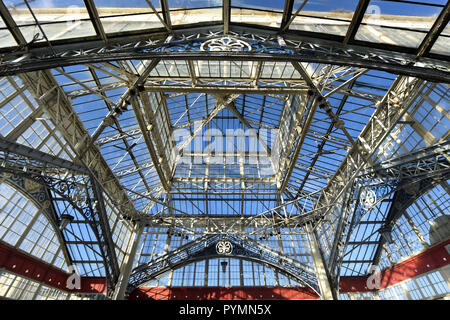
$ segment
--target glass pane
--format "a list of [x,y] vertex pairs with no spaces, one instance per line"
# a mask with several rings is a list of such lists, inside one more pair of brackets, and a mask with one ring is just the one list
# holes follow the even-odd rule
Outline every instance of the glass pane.
[[91,22],[92,21],[68,21],[68,22],[49,24],[41,24],[42,28],[50,41],[55,40],[71,38],[77,38],[89,36],[95,36],[96,34]]
[[400,3],[388,1],[371,1],[363,18],[362,23],[371,25],[382,26],[388,26],[398,28],[405,28],[424,31],[428,31],[432,26],[443,7],[438,6],[404,3]]
[[400,24],[407,27],[411,27],[411,25],[404,25],[405,19],[406,17],[410,17],[414,19],[416,23],[413,26],[414,29],[421,28],[429,29],[432,25],[443,8],[443,6],[439,4],[433,4],[431,1],[419,3],[406,3],[383,0],[371,0],[362,21],[364,23],[384,25],[393,25],[397,26]]
[[231,7],[248,8],[262,10],[279,11],[283,11],[284,9],[285,1],[283,0],[270,1],[250,0],[231,0]]
[[267,11],[263,11],[247,9],[243,9],[231,8],[231,22],[244,23],[262,25],[269,27],[279,27],[281,23],[282,17],[282,13],[271,12]]
[[212,7],[217,7],[222,6],[222,0],[168,0],[169,10],[184,9],[203,8]]
[[161,11],[161,6],[159,0],[150,0],[152,1],[140,0],[127,1],[119,0],[94,0],[98,13],[100,17],[110,16],[131,14],[142,13],[149,13],[154,12],[148,2],[150,2],[157,11]]
[[297,16],[293,21],[289,27],[290,30],[298,30],[310,32],[317,32],[321,33],[339,35],[343,36],[346,35],[348,27],[350,24],[350,22],[323,18],[318,18],[301,16]]
[[[316,16],[335,19],[351,21],[354,12],[358,4],[358,0],[342,0],[338,1],[328,0],[317,0],[313,1],[307,1],[306,5],[302,9],[300,12],[300,15],[311,16]],[[303,4],[304,0],[299,0],[294,2],[293,13]]]
[[432,53],[447,55],[450,55],[449,45],[450,41],[450,36],[444,36],[442,35],[438,37],[435,43],[430,51]]
[[[60,21],[70,21],[84,19],[89,19],[89,16],[83,1],[81,0],[73,0],[69,1],[65,0],[55,0],[51,1],[45,0],[38,0],[34,1],[27,1],[37,19],[40,23]],[[6,1],[5,4],[8,8],[17,25],[31,24],[35,24],[35,21],[31,13],[26,5],[23,1]]]
[[383,43],[400,46],[411,47],[416,48],[419,46],[426,34],[425,32],[418,32],[406,30],[402,30],[380,26],[361,25],[354,39],[359,40],[372,42],[379,43]]
[[13,37],[11,35],[8,29],[0,29],[0,47],[5,47],[16,46],[17,44]]
[[416,3],[406,3],[381,0],[371,1],[366,11],[361,24],[354,39],[380,43],[384,43],[394,45],[417,48],[420,44],[428,31],[429,31],[443,7],[440,1]]
[[[346,0],[340,1],[320,0],[318,1],[308,1],[299,13],[294,19],[289,28],[292,30],[298,30],[310,32],[317,32],[345,36],[349,25],[359,0]],[[293,14],[300,8],[304,1],[295,1],[293,9]]]
[[171,21],[172,25],[189,24],[197,23],[201,22],[218,21],[222,21],[222,8],[210,8],[206,9],[198,9],[182,10],[184,9],[178,10],[170,10]]
[[112,33],[128,31],[136,30],[140,30],[152,28],[159,28],[164,26],[155,14],[140,14],[138,15],[117,16],[105,18],[100,18],[102,24],[106,33]]

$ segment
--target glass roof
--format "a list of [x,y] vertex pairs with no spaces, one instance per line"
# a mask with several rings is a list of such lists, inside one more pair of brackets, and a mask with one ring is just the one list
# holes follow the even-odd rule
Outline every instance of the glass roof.
[[[73,38],[96,37],[104,38],[124,35],[128,32],[159,31],[169,30],[183,25],[198,26],[223,22],[223,2],[219,0],[170,0],[162,7],[160,1],[149,0],[113,1],[94,0],[92,6],[86,7],[85,2],[80,0],[72,1],[63,0],[47,1],[42,0],[32,1],[9,1],[4,1],[5,9],[2,15],[3,20],[0,25],[0,36],[5,40],[1,42],[2,47],[10,47],[15,45],[9,24],[14,23],[23,35],[27,43],[64,40]],[[323,37],[323,35],[345,37],[358,17],[354,14],[358,5],[358,0],[332,1],[327,0],[303,1],[273,1],[269,4],[262,4],[258,1],[231,0],[230,5],[229,24],[268,27],[281,30],[286,33]],[[417,48],[433,25],[446,4],[445,0],[408,2],[404,1],[372,0],[368,5],[354,36],[355,40],[362,41],[367,45],[390,44],[398,47]],[[447,54],[443,35],[434,45],[432,53]],[[13,21],[6,23],[9,14]]]
[[[194,218],[183,225],[145,225],[135,262],[136,266],[209,232],[223,231],[224,217],[249,219],[240,230],[302,262],[313,265],[304,227],[258,226],[255,217],[300,216],[313,211],[320,193],[329,185],[383,100],[400,80],[413,78],[364,66],[318,62],[295,62],[272,58],[259,59],[256,54],[230,59],[223,58],[170,56],[147,58],[100,59],[49,68],[47,78],[60,89],[74,115],[73,121],[91,144],[81,144],[40,102],[40,97],[23,82],[35,73],[6,76],[0,79],[0,135],[8,139],[72,161],[79,160],[82,148],[98,151],[98,158],[92,162],[111,172],[111,181],[123,190],[135,210],[149,217]],[[448,63],[450,26],[437,27],[447,1],[369,1],[365,8],[358,0],[333,1],[323,0],[275,1],[263,5],[257,0],[210,0],[52,1],[11,1],[2,1],[0,27],[1,52],[14,52],[27,49],[49,51],[90,41],[115,45],[117,39],[143,39],[160,34],[170,37],[175,32],[195,38],[195,30],[209,31],[225,28],[260,39],[272,34],[295,40],[327,41],[339,48],[347,45],[367,49],[383,49],[402,59],[402,53]],[[379,143],[370,161],[378,163],[448,139],[450,125],[448,83],[425,82],[407,108],[405,115]],[[379,226],[385,219],[390,205],[387,200],[365,216],[349,237],[350,244],[344,254],[341,276],[365,275],[382,243]],[[71,240],[67,250],[86,275],[104,275],[96,244],[83,253],[80,238],[93,235],[79,223],[64,234]],[[115,195],[107,192],[107,208],[117,253],[121,264],[136,235],[128,217],[116,207]],[[427,210],[427,198],[443,212],[448,211],[448,189],[440,185],[426,192],[407,212],[429,242],[428,224],[436,218]],[[407,245],[401,234],[415,234],[410,222],[402,218],[394,231],[397,242],[383,248],[379,262],[385,267],[426,247],[419,237]],[[274,285],[274,271],[256,263],[238,265],[238,260],[228,259],[234,270],[253,270],[244,283]],[[317,231],[320,244],[327,257],[331,250],[338,213],[331,211],[329,224],[323,223]],[[183,274],[199,269],[219,271],[219,261],[211,260],[209,267],[200,261],[177,269],[172,284],[197,283]],[[58,267],[65,268],[59,244],[55,243],[50,256]],[[328,103],[330,110],[309,98],[310,88],[315,88]],[[1,189],[26,203],[31,202],[5,183]],[[210,278],[211,283],[236,285],[237,278]],[[279,276],[279,284],[296,285],[295,281]],[[257,279],[258,270],[266,270],[269,280]],[[129,95],[130,88],[139,89],[135,99]],[[168,284],[169,280],[163,277],[155,283]],[[39,231],[51,223],[42,220]],[[34,214],[39,210],[31,206],[27,210]],[[13,207],[8,215],[21,213]],[[2,207],[8,201],[0,197]],[[222,47],[230,44],[222,39]],[[205,217],[214,222],[204,223]]]

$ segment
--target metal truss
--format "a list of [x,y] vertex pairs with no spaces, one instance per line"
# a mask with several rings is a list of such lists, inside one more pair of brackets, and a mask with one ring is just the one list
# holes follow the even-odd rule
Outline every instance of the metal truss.
[[156,170],[162,186],[166,191],[170,189],[168,181],[172,171],[168,168],[169,164],[167,159],[163,151],[164,146],[162,144],[158,128],[154,123],[154,116],[148,101],[148,96],[145,98],[146,93],[141,93],[141,100],[138,100],[136,96],[132,96],[131,103],[135,115],[141,131],[153,164]]
[[[338,169],[336,173],[329,181],[328,185],[322,190],[319,196],[315,195],[309,195],[293,198],[298,200],[296,205],[298,209],[299,214],[291,216],[286,216],[280,215],[280,218],[273,222],[275,227],[296,227],[311,223],[317,227],[321,222],[332,210],[336,208],[336,203],[344,203],[343,197],[348,197],[350,188],[361,171],[372,164],[371,158],[386,137],[402,118],[408,107],[412,103],[421,92],[425,82],[421,80],[402,77],[399,76],[381,102],[379,102],[376,110],[356,141],[354,141],[346,157]],[[298,204],[307,199],[302,206]],[[272,213],[277,210],[271,210]],[[313,200],[313,204],[309,203]]]
[[92,229],[98,241],[99,250],[102,257],[105,269],[107,284],[109,292],[113,290],[120,272],[103,197],[103,192],[97,182],[86,168],[28,147],[0,138],[0,172],[4,178],[13,183],[20,186],[38,202],[42,208],[50,210],[50,217],[59,224],[63,217],[55,217],[56,211],[50,209],[55,201],[65,201],[82,215]]
[[[220,215],[222,214],[206,215],[202,212],[196,213],[188,213],[182,210],[175,208],[169,203],[164,203],[162,199],[157,199],[149,195],[141,195],[150,201],[162,205],[163,209],[154,215],[140,216],[138,220],[143,226],[150,227],[176,227],[188,233],[198,233],[200,228],[202,230],[200,233],[208,235],[218,233],[232,234],[240,236],[247,234],[268,235],[277,233],[280,228],[290,228],[291,232],[295,232],[307,223],[316,223],[318,220],[318,213],[321,212],[312,208],[317,199],[319,191],[310,194],[306,194],[298,198],[288,201],[282,201],[276,206],[259,213],[252,214]],[[205,198],[200,200],[228,202],[226,194],[209,193],[209,195],[202,192]],[[250,188],[247,193],[231,193],[231,195],[265,195],[265,193],[253,193]],[[184,196],[184,200],[198,200],[188,193]],[[279,201],[279,192],[272,194],[273,198],[272,201]],[[295,205],[298,208],[293,212],[292,208],[288,213],[285,207]],[[181,190],[177,193],[172,190],[170,194],[173,202],[175,195],[179,195]],[[242,196],[241,201],[249,200]],[[254,199],[254,201],[263,201],[260,199]],[[209,182],[208,183],[213,184],[216,182]],[[166,213],[171,210],[171,214]],[[253,231],[248,231],[249,227]]]
[[[111,40],[106,44],[97,42],[74,45],[52,46],[51,48],[31,49],[27,51],[17,51],[3,54],[0,66],[0,75],[9,75],[63,66],[110,61],[140,59],[160,59],[205,60],[217,60],[288,61],[321,63],[339,65],[343,65],[382,70],[401,75],[407,75],[438,82],[450,82],[449,66],[447,62],[422,57],[419,62],[416,56],[380,50],[349,45],[345,47],[303,39],[299,40],[292,36],[288,36],[284,39],[277,35],[242,32],[230,30],[226,35],[222,30],[211,29],[199,32],[194,30],[176,31],[169,35],[158,35],[153,38],[144,38],[123,42],[115,42]],[[246,50],[237,51],[230,48],[223,51],[208,51],[208,44],[214,39],[220,39],[225,37],[246,44]]]
[[20,76],[23,81],[34,98],[43,109],[48,118],[52,121],[75,152],[77,156],[77,160],[84,164],[88,170],[95,170],[97,173],[96,179],[111,198],[116,206],[120,208],[121,213],[127,216],[139,216],[131,201],[101,154],[99,148],[92,143],[92,138],[73,109],[71,102],[52,75],[50,71],[46,70],[37,72],[27,73]]
[[[339,222],[337,231],[341,236],[336,238],[330,255],[328,268],[336,282],[339,278],[339,272],[344,256],[345,251],[351,235],[356,226],[367,213],[388,197],[393,195],[389,211],[379,233],[390,231],[397,220],[410,205],[426,191],[450,178],[450,161],[448,156],[450,149],[450,139],[437,144],[417,150],[406,155],[384,161],[362,171],[359,176],[355,179],[343,211],[342,218]],[[381,237],[381,247],[386,239]]]
[[449,168],[450,139],[412,152],[393,159],[389,159],[374,165],[361,171],[359,178],[372,179],[391,179],[400,180],[410,178],[417,178],[423,176],[430,177],[430,175],[434,175],[442,173]]
[[[280,167],[277,173],[277,181],[281,195],[285,189],[293,170],[302,146],[317,108],[317,97],[310,89],[307,95],[295,97],[300,101],[296,112],[293,112],[293,103],[294,99],[287,102],[280,118],[280,124],[284,118],[285,122],[289,123],[289,117],[293,115],[295,120],[295,122],[289,133],[288,137],[281,137],[281,130],[278,136],[279,139],[276,144],[278,146],[283,145],[282,150],[279,150],[279,154],[281,158],[280,163]],[[290,108],[292,111],[288,112],[286,108]]]
[[363,168],[371,165],[373,155],[384,140],[401,119],[404,114],[415,99],[421,92],[425,82],[415,78],[399,77],[393,84],[383,99],[378,103],[377,108],[367,124],[351,147],[343,161],[336,172],[322,192],[316,204],[316,208],[325,207],[320,216],[325,217],[331,210],[330,205],[338,203],[338,201],[352,184],[359,173]]
[[300,262],[290,258],[252,239],[242,236],[223,234],[214,234],[201,237],[164,255],[137,267],[132,271],[127,290],[128,293],[143,284],[165,273],[196,261],[218,257],[229,257],[255,261],[269,266],[309,287],[319,294],[319,289],[316,277],[313,269],[306,265]]

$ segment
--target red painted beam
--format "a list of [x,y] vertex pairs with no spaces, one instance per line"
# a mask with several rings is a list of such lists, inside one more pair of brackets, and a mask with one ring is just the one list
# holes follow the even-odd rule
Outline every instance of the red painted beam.
[[[81,277],[81,289],[75,289],[71,290],[66,287],[67,280],[70,274],[16,249],[0,241],[0,267],[11,272],[61,290],[74,293],[104,293],[106,288],[105,277]],[[166,299],[163,297],[183,296],[198,300],[197,296],[208,299],[246,299],[265,299],[316,299],[317,295],[305,288],[288,288],[276,287],[252,288],[248,287],[222,288],[169,288],[162,287],[158,288],[141,288],[132,294],[131,299],[136,299],[132,295],[148,299]],[[381,272],[381,289],[385,288],[449,264],[450,260],[450,239],[449,239],[387,269]],[[367,288],[367,277],[340,277],[340,292],[361,292],[376,291]]]
[[133,291],[128,298],[130,300],[293,300],[318,299],[319,297],[314,291],[309,288],[299,287],[293,287],[289,288],[281,287],[142,287]]
[[79,290],[75,289],[71,290],[67,288],[67,281],[70,276],[71,275],[55,267],[27,254],[20,251],[0,241],[0,268],[2,268],[18,275],[43,283],[48,286],[68,292],[77,293],[104,293],[106,288],[105,277],[81,277],[81,287]]
[[[381,271],[380,284],[380,290],[398,283],[418,276],[431,271],[448,265],[450,261],[450,239],[449,239],[426,250],[391,267]],[[377,291],[376,289],[372,290],[367,288],[367,283],[368,277],[362,276],[364,277],[341,277],[339,285],[340,287],[340,292],[360,292]]]

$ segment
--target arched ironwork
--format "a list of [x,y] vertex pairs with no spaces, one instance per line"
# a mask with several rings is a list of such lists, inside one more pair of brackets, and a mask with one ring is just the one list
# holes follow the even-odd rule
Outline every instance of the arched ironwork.
[[219,257],[226,257],[235,258],[253,261],[267,265],[309,287],[319,294],[319,289],[314,270],[310,267],[300,262],[271,249],[252,239],[242,236],[223,234],[217,234],[204,236],[153,260],[135,268],[131,274],[127,290],[128,294],[141,285],[165,273],[196,261]]
[[105,268],[105,273],[108,289],[108,293],[112,293],[120,272],[104,203],[102,192],[95,179],[89,171],[83,167],[22,145],[0,139],[0,176],[18,186],[32,196],[41,206],[47,210],[50,216],[54,215],[53,220],[58,222],[62,219],[51,209],[52,203],[56,201],[56,197],[70,204],[73,209],[80,213],[90,226],[98,242],[100,252]]
[[97,42],[74,45],[52,46],[52,50],[40,49],[33,49],[26,52],[17,51],[4,55],[0,64],[0,76],[9,75],[70,65],[122,60],[145,59],[176,59],[189,60],[196,59],[237,60],[288,61],[322,63],[337,65],[343,65],[382,70],[398,74],[411,76],[433,81],[448,82],[450,78],[449,68],[447,63],[435,59],[423,58],[417,64],[417,56],[391,52],[372,48],[369,53],[364,47],[349,46],[344,47],[311,40],[288,38],[284,39],[276,35],[251,33],[236,31],[229,31],[226,35],[222,30],[218,31],[212,29],[200,32],[188,30],[165,36],[158,35],[119,42],[110,41],[106,44]]
[[[450,179],[450,162],[448,156],[450,148],[450,141],[449,140],[417,150],[406,155],[384,161],[364,170],[354,182],[349,198],[348,205],[345,211],[345,215],[340,223],[342,227],[340,241],[335,241],[330,260],[329,269],[334,276],[334,281],[338,283],[340,269],[348,242],[354,230],[363,217],[384,200],[392,196],[391,205],[383,224],[379,231],[381,233],[387,230],[391,230],[396,221],[410,205],[426,192],[442,182]],[[378,252],[386,240],[382,236]],[[374,263],[376,265],[379,253],[375,253]],[[363,198],[370,193],[370,199]]]

